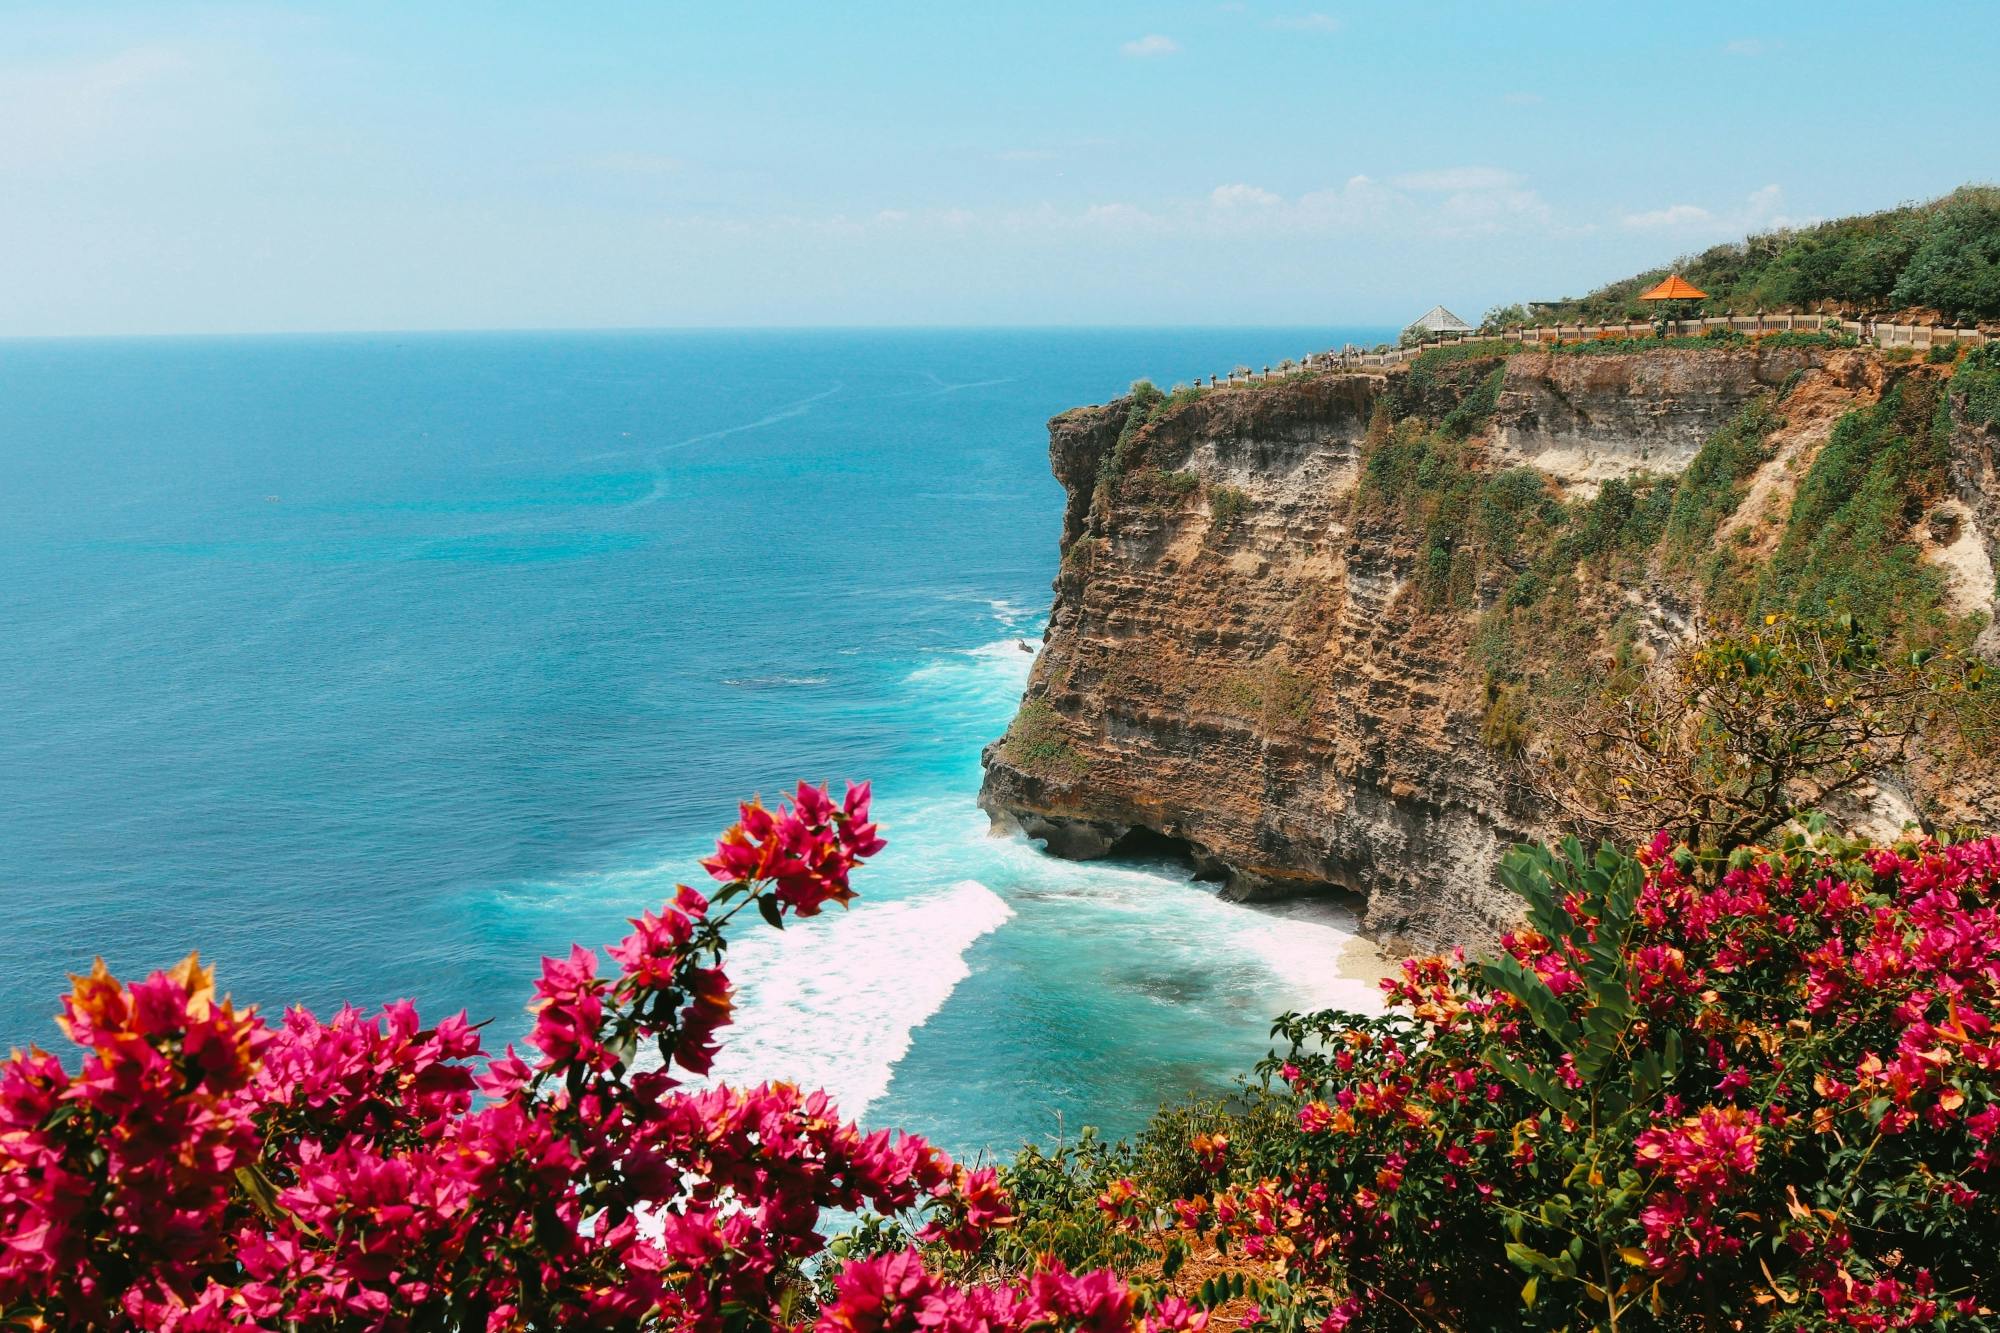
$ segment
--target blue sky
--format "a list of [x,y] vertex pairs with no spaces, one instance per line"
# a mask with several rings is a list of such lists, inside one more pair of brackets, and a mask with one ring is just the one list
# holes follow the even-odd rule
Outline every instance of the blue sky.
[[802,3],[194,5],[150,3],[0,5],[0,334],[819,324],[1400,324],[1439,300],[1470,316],[1501,300],[1562,295],[1748,230],[1866,210],[2000,176],[1989,115],[2000,83],[2000,5],[1490,3]]

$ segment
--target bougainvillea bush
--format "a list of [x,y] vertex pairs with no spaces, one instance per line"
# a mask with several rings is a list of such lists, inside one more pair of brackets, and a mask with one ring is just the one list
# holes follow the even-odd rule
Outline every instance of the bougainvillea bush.
[[[1636,853],[1518,849],[1504,874],[1527,901],[1527,922],[1491,961],[1417,959],[1391,982],[1387,1016],[1286,1016],[1289,1054],[1266,1063],[1269,1090],[1234,1118],[1213,1107],[1170,1109],[1133,1149],[1084,1145],[996,1170],[961,1167],[915,1137],[845,1124],[824,1096],[777,1082],[742,1090],[702,1084],[730,1015],[726,929],[747,907],[778,928],[851,899],[850,872],[882,847],[861,787],[840,803],[807,785],[775,812],[752,802],[704,865],[720,884],[711,900],[685,887],[610,950],[543,960],[529,1051],[489,1054],[463,1014],[427,1027],[410,1005],[268,1020],[234,1008],[195,959],[127,986],[99,967],[63,999],[61,1024],[82,1052],[74,1068],[33,1049],[0,1065],[0,1327],[45,1330],[760,1330],[817,1325],[818,1333],[1202,1333],[1216,1305],[1254,1301],[1242,1324],[1279,1333],[1380,1329],[1989,1328],[2000,1269],[2000,914],[2000,840],[1863,848],[1806,828],[1773,849],[1739,849],[1724,868],[1662,838]],[[1195,1234],[1230,1247],[1195,1290],[1171,1294]],[[829,1210],[866,1215],[860,1230],[829,1252]]]
[[913,1250],[874,1255],[828,1276],[837,1298],[815,1311],[804,1263],[824,1248],[823,1211],[869,1209],[903,1219],[913,1240],[948,1251],[973,1248],[1010,1213],[992,1167],[970,1171],[915,1137],[846,1125],[824,1096],[777,1082],[743,1090],[687,1083],[710,1068],[732,1001],[722,963],[728,924],[749,905],[774,927],[852,898],[849,871],[882,847],[863,786],[838,803],[803,784],[791,806],[747,805],[705,866],[722,886],[711,900],[685,886],[603,957],[583,948],[545,962],[532,999],[532,1052],[488,1054],[463,1014],[427,1027],[408,1003],[321,1018],[295,1008],[275,1024],[216,995],[214,976],[194,959],[126,986],[99,966],[62,1001],[61,1025],[82,1053],[75,1069],[39,1050],[13,1054],[0,1073],[0,1327],[40,1329],[733,1330],[795,1325],[817,1314],[823,1329],[855,1333],[918,1328],[1172,1330],[1199,1328],[1204,1316],[1177,1301],[1152,1304],[1105,1272],[1078,1276],[1047,1263],[1013,1286],[952,1285],[931,1277]]
[[1236,1155],[1212,1192],[1181,1204],[1186,1220],[1280,1270],[1259,1312],[1272,1329],[1992,1328],[2000,1298],[2000,839],[1869,849],[1811,829],[1709,867],[1662,836],[1635,856],[1578,847],[1516,850],[1504,874],[1528,902],[1528,922],[1491,962],[1433,959],[1406,963],[1382,1018],[1327,1013],[1280,1020],[1293,1050],[1267,1067],[1298,1128]]

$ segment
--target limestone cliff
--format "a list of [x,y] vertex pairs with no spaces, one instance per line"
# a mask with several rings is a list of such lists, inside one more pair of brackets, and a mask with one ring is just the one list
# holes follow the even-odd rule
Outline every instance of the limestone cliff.
[[[1392,947],[1486,942],[1515,912],[1493,875],[1499,853],[1546,824],[1489,735],[1494,686],[1473,652],[1474,627],[1507,586],[1491,572],[1462,576],[1421,524],[1366,499],[1368,463],[1397,417],[1445,422],[1473,470],[1536,469],[1551,497],[1587,497],[1612,479],[1675,473],[1751,402],[1776,403],[1781,419],[1739,519],[1757,541],[1841,413],[1876,402],[1896,375],[1928,368],[1887,366],[1872,352],[1811,346],[1663,348],[1617,356],[1535,352],[1385,374],[1327,372],[1181,398],[1139,413],[1131,399],[1067,412],[1049,423],[1053,469],[1067,491],[1060,570],[1045,644],[1013,728],[987,751],[983,804],[1068,857],[1177,846],[1236,897],[1332,888],[1361,896],[1366,929]],[[1961,595],[1991,609],[1993,541],[2000,502],[1991,432],[1969,428],[1954,447],[1956,496],[1930,542],[1960,564]],[[1639,602],[1644,632],[1669,640],[1691,626],[1701,594],[1686,581],[1657,577],[1610,600]],[[1462,597],[1420,596],[1440,578],[1460,578]]]

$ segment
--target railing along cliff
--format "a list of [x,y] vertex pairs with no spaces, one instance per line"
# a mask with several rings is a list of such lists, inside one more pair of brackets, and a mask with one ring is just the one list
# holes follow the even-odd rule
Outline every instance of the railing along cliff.
[[[1752,337],[1783,332],[1844,332],[1873,347],[1926,349],[1943,344],[1981,345],[1994,337],[1978,329],[1850,320],[1827,316],[1782,313],[1724,316],[1663,321],[1666,336],[1697,336],[1723,328]],[[1536,346],[1654,336],[1662,331],[1661,321],[1616,324],[1558,325],[1508,329],[1497,333],[1470,333],[1434,339],[1412,347],[1370,353],[1352,349],[1312,353],[1275,371],[1279,374],[1343,367],[1385,367],[1403,363],[1432,348],[1471,342],[1501,341]],[[1267,365],[1260,370],[1240,367],[1224,375],[1206,377],[1209,387],[1271,379],[1275,370]]]

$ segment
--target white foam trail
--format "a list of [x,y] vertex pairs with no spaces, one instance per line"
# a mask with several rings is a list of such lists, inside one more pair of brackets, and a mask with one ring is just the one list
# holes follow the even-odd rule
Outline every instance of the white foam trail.
[[913,1032],[940,1009],[970,972],[965,956],[973,943],[1011,918],[1013,909],[978,881],[962,880],[939,893],[859,905],[844,915],[834,908],[829,919],[801,923],[786,931],[746,934],[731,949],[731,974],[742,999],[712,1075],[718,1081],[740,1084],[779,1079],[829,1091],[844,1117],[855,1119],[887,1091],[896,1064],[908,1050]]
[[836,381],[830,388],[799,400],[753,421],[696,435],[662,446],[654,451],[655,478],[649,493],[628,505],[628,509],[648,506],[664,498],[667,493],[667,475],[658,462],[665,454],[734,435],[763,429],[806,415],[814,404],[842,391],[844,384]]
[[685,448],[694,445],[768,427],[805,415],[811,405],[839,393],[844,386],[837,381],[833,386],[819,393],[806,397],[753,421],[692,436],[662,447],[661,452]]

